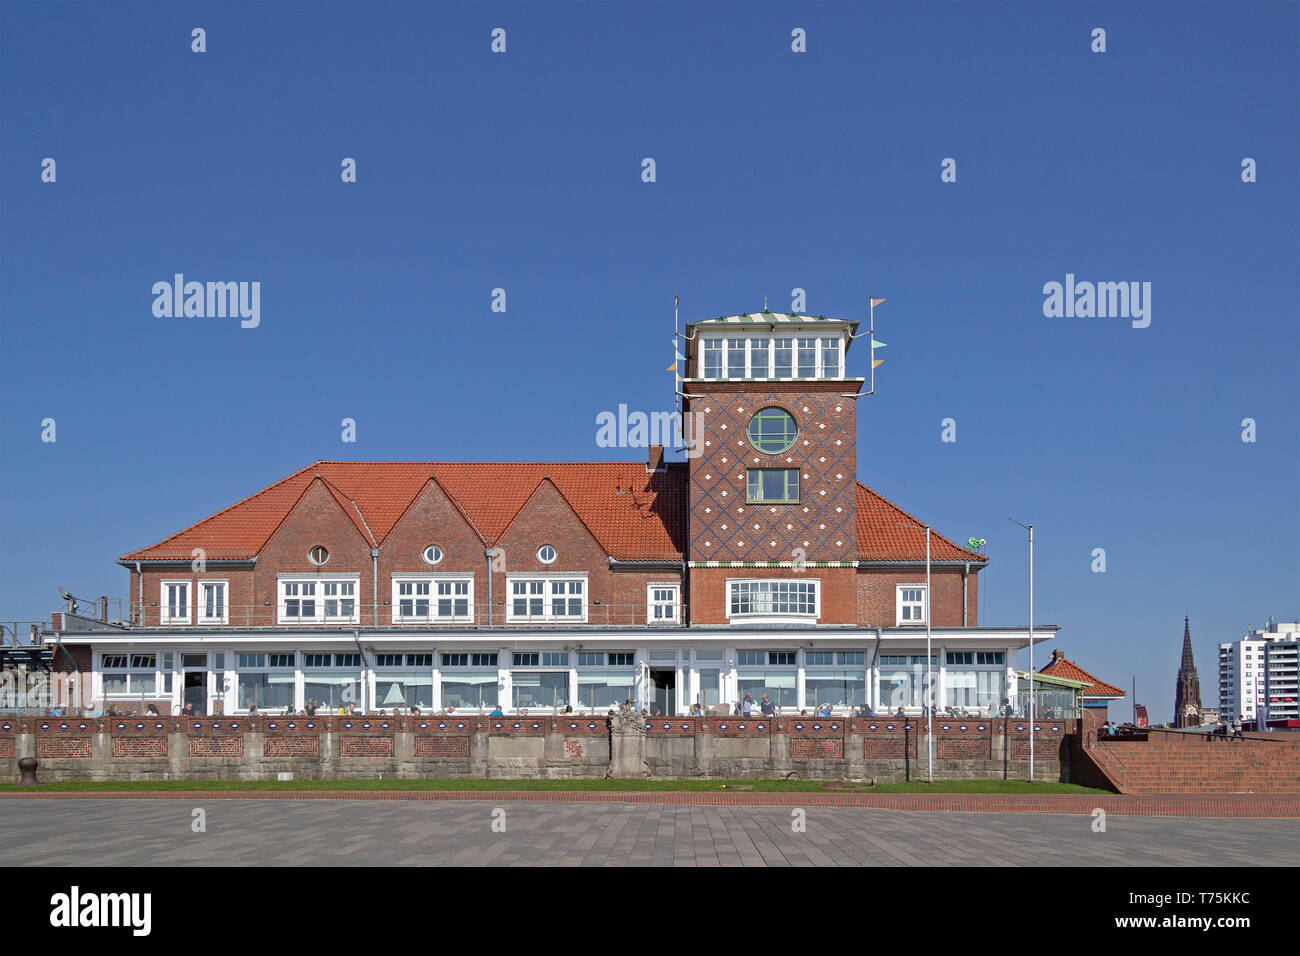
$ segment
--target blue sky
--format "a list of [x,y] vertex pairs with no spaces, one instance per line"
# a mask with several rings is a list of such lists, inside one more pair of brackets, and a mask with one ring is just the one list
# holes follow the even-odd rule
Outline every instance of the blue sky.
[[[314,460],[604,460],[642,453],[595,447],[595,415],[606,409],[669,409],[673,295],[685,320],[789,305],[793,287],[806,289],[808,312],[863,319],[869,292],[889,299],[877,312],[878,337],[888,343],[874,396],[860,401],[860,478],[953,539],[987,538],[984,623],[1026,622],[1026,534],[1006,519],[1036,523],[1036,620],[1061,625],[1059,647],[1100,677],[1137,690],[1156,721],[1170,718],[1184,614],[1190,614],[1205,700],[1215,702],[1214,645],[1266,620],[1300,617],[1297,379],[1299,327],[1297,3],[1151,4],[191,4],[6,2],[0,8],[0,368],[0,619],[47,619],[62,585],[83,596],[127,594],[117,555],[153,542]],[[151,286],[179,271],[191,279],[260,281],[262,322],[153,316]],[[1151,282],[1151,320],[1044,317],[1042,286],[1070,273],[1082,280]],[[340,182],[342,158],[357,159],[358,182]],[[194,26],[207,30],[207,53],[190,52]],[[357,443],[342,444],[340,421],[357,420]],[[494,27],[508,31],[505,54],[489,51]],[[957,182],[939,181],[943,158],[957,160]],[[1242,183],[1242,158],[1256,159],[1258,182]],[[40,182],[43,158],[57,160],[57,182]],[[956,419],[957,442],[940,442],[942,419]],[[793,28],[807,30],[807,53],[791,52]],[[1106,53],[1090,52],[1093,28],[1106,29]],[[506,289],[506,313],[490,311],[492,289]],[[1106,549],[1107,572],[1091,572],[1093,548]],[[56,419],[57,442],[41,442],[44,418]],[[655,159],[657,182],[641,182],[643,158]],[[1256,420],[1257,441],[1241,441],[1243,418]],[[850,372],[865,371],[865,354],[850,352]]]

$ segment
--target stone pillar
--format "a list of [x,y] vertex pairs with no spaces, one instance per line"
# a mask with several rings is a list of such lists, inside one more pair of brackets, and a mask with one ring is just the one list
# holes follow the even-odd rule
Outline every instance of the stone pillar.
[[611,719],[611,757],[606,776],[613,778],[634,778],[650,776],[646,756],[646,739],[645,720],[635,709],[633,702],[629,698]]

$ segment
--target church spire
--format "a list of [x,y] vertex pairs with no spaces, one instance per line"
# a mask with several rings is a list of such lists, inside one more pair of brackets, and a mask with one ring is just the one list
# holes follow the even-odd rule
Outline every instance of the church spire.
[[1176,689],[1174,719],[1174,727],[1192,727],[1199,726],[1201,705],[1199,679],[1194,663],[1190,632],[1189,616],[1185,616],[1185,625],[1182,658],[1178,674]]

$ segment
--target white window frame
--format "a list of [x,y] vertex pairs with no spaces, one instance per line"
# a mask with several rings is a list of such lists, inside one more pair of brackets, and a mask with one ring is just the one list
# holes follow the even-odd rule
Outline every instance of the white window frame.
[[[194,582],[189,579],[163,579],[160,583],[159,620],[161,626],[190,625],[194,607],[195,589]],[[186,589],[186,604],[184,616],[173,616],[170,612],[170,603],[168,599],[168,587],[183,585]]]
[[[924,626],[929,619],[929,596],[924,583],[896,584],[896,626],[904,627],[917,626]],[[903,598],[903,589],[918,589],[922,592],[921,605],[921,611],[922,615],[920,619],[904,619],[903,614],[904,603]],[[914,606],[914,602],[908,601],[907,606]]]
[[[393,573],[391,587],[392,593],[391,618],[393,624],[472,624],[474,620],[474,573],[461,573],[433,575],[426,573]],[[443,616],[438,615],[438,584],[452,584],[467,583],[467,614]],[[401,612],[401,601],[403,597],[399,592],[402,583],[427,583],[429,587],[429,613],[424,616],[414,613],[405,616]],[[413,595],[413,600],[424,596]]]
[[[164,677],[169,675],[161,669],[163,660],[164,651],[126,649],[101,652],[97,655],[96,684],[94,696],[102,700],[135,700],[146,699],[151,701],[167,699],[170,695],[163,690]],[[104,679],[105,671],[104,660],[108,657],[126,657],[126,668],[112,668],[112,673],[126,676],[126,691],[109,694],[105,691]],[[151,672],[147,669],[132,666],[132,658],[139,656],[151,656],[155,658],[152,672],[154,676],[154,692],[136,690],[132,686],[132,677],[137,674],[147,674]]]
[[[516,573],[506,575],[506,623],[552,622],[578,624],[587,622],[591,595],[587,572],[556,572],[552,573]],[[582,612],[580,617],[569,615],[553,615],[552,610],[552,601],[556,596],[553,584],[561,582],[567,584],[573,581],[582,581]],[[522,615],[516,614],[514,607],[515,595],[514,586],[517,582],[540,581],[545,582],[542,598],[543,608],[541,615],[526,614]],[[567,601],[570,596],[566,593],[563,598]],[[532,596],[526,595],[525,601]]]
[[[332,625],[357,624],[360,620],[360,573],[327,575],[309,574],[281,574],[277,576],[277,623],[282,626],[300,624],[321,624]],[[293,617],[286,616],[286,584],[312,582],[315,586],[312,598],[315,603],[315,613],[311,616],[301,615]],[[327,616],[325,612],[325,585],[332,583],[349,583],[353,585],[353,612],[350,616],[340,615]],[[301,600],[303,595],[298,595],[295,599]],[[333,599],[341,601],[345,598],[339,597]]]
[[[681,586],[679,582],[647,583],[647,625],[675,624],[681,622]],[[656,606],[664,603],[655,599],[655,590],[670,590],[672,594],[671,616],[658,618],[655,614]]]
[[[726,618],[730,621],[734,619],[737,623],[749,624],[803,622],[814,623],[820,619],[822,590],[820,578],[727,578],[724,596]],[[785,612],[733,613],[731,608],[733,587],[742,584],[813,584],[814,611],[811,615]]]
[[[724,381],[748,379],[789,381],[822,379],[837,381],[845,379],[845,336],[842,332],[828,333],[823,330],[803,328],[779,328],[775,331],[713,333],[701,336],[697,359],[696,378],[710,381]],[[812,378],[798,376],[798,339],[814,340],[814,374]],[[788,339],[791,343],[791,375],[775,376],[777,339]],[[706,375],[706,348],[715,343],[721,350],[721,376]],[[834,338],[837,361],[836,375],[828,375],[823,356],[823,341]],[[766,368],[759,370],[754,367],[754,339],[766,339],[768,343],[768,362]],[[733,371],[728,360],[732,352],[730,342],[737,339],[743,340],[743,367]]]
[[[196,593],[195,611],[198,623],[203,624],[217,624],[224,625],[229,623],[229,601],[230,591],[228,579],[202,579],[197,582]],[[221,615],[209,617],[206,613],[207,606],[205,588],[218,585],[222,588]]]

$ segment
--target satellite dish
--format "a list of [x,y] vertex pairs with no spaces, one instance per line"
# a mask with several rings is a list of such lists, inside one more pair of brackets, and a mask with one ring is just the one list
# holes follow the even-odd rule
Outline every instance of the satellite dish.
[[59,586],[58,590],[62,598],[66,600],[71,601],[76,599],[65,589]]

